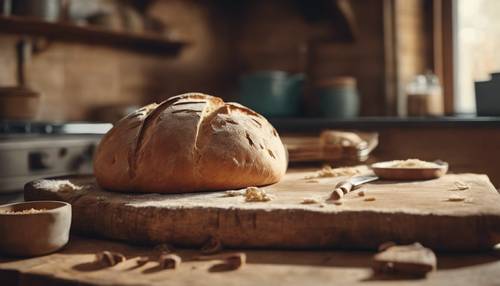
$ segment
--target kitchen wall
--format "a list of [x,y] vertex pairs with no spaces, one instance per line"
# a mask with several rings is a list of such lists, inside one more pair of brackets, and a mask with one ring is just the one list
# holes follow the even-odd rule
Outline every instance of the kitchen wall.
[[[179,93],[196,90],[214,93],[221,89],[218,83],[226,76],[221,66],[224,62],[223,52],[219,47],[219,42],[214,40],[214,31],[208,6],[186,1],[159,1],[153,9],[171,28],[170,32],[180,39],[190,43],[177,57],[166,57],[161,55],[136,53],[128,50],[81,43],[70,43],[51,41],[40,51],[34,52],[26,67],[26,83],[43,94],[39,119],[56,121],[77,120],[86,120],[91,118],[94,108],[111,105],[135,105],[163,99]],[[0,35],[0,85],[13,85],[17,83],[16,44],[22,36]]]
[[[110,105],[142,104],[159,100],[186,91],[202,91],[233,99],[237,93],[239,75],[245,72],[263,69],[278,69],[294,72],[307,71],[311,78],[318,79],[342,75],[354,76],[358,81],[358,87],[362,96],[362,115],[385,115],[390,113],[386,104],[384,25],[384,0],[354,0],[348,1],[356,20],[354,43],[342,39],[342,34],[336,21],[314,24],[306,21],[294,1],[276,0],[234,1],[195,1],[168,0],[156,2],[150,12],[170,27],[170,33],[190,43],[178,57],[166,57],[153,54],[143,54],[120,49],[77,43],[49,42],[48,47],[34,53],[27,67],[27,80],[30,85],[44,94],[39,119],[60,121],[67,120],[90,120],[95,108]],[[15,45],[21,36],[0,35],[0,85],[11,85],[16,83]],[[330,32],[334,34],[330,40],[326,35]]]

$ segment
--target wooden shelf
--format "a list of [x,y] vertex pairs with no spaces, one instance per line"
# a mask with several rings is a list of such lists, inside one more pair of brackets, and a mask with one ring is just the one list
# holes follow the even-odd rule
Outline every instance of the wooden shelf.
[[159,35],[149,34],[142,34],[113,31],[91,26],[78,26],[73,24],[58,22],[49,22],[33,18],[14,16],[0,16],[0,33],[17,34],[23,34],[35,36],[41,36],[58,41],[75,42],[92,44],[110,46],[116,48],[132,50],[163,55],[176,55],[186,43],[173,41],[165,38]]

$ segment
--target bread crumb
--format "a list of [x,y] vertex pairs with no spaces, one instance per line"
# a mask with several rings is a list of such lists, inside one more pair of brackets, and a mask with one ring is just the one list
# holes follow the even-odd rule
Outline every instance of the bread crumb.
[[245,196],[245,201],[248,202],[266,202],[271,200],[272,198],[265,191],[265,190],[257,188],[258,187],[249,187],[246,189]]
[[338,201],[333,201],[333,204],[338,205],[342,205],[343,204],[342,201],[340,201],[336,200]]
[[374,201],[377,199],[374,197],[368,197],[364,198],[364,201]]
[[13,210],[0,210],[0,214],[34,214],[43,212],[49,210],[44,208],[43,209],[39,209],[31,208],[29,209],[21,210],[17,211]]
[[226,197],[230,197],[243,196],[245,194],[244,191],[240,190],[227,190],[229,191],[225,191],[225,195]]
[[389,168],[437,168],[441,167],[437,164],[432,162],[424,161],[417,159],[409,159],[405,160],[398,160],[392,161],[392,163]]
[[301,204],[315,204],[320,202],[317,199],[313,198],[303,198]]
[[464,182],[460,181],[455,181],[454,184],[454,188],[450,189],[450,191],[464,191],[470,189],[470,186]]
[[361,190],[361,191],[358,192],[358,196],[362,197],[365,196],[365,192]]
[[354,167],[347,167],[333,168],[327,165],[313,175],[304,177],[308,180],[319,178],[335,177],[346,176],[351,177],[360,174],[360,172],[358,168]]
[[322,203],[318,205],[320,208],[324,208],[325,206],[326,205]]
[[448,201],[453,202],[458,202],[465,201],[466,198],[464,196],[456,195],[451,195],[448,199]]
[[309,180],[305,182],[309,183],[319,183],[319,181],[317,180]]

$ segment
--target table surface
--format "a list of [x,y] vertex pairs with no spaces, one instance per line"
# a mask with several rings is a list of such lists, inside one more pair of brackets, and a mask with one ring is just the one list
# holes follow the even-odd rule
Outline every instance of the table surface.
[[[201,261],[196,259],[200,254],[198,250],[182,249],[175,251],[184,260],[178,270],[160,270],[155,260],[139,267],[136,263],[139,256],[156,257],[159,253],[150,247],[131,246],[123,243],[72,236],[68,245],[62,250],[56,253],[40,257],[22,259],[0,258],[0,280],[4,285],[168,285],[324,285],[335,283],[342,285],[388,285],[392,284],[403,285],[500,285],[500,248],[484,253],[454,254],[438,254],[438,269],[425,278],[413,280],[398,278],[381,277],[373,274],[371,267],[372,252],[322,251],[285,251],[243,250],[247,256],[247,265],[237,270],[220,272],[216,266],[220,261]],[[95,253],[104,250],[117,251],[127,256],[128,260],[113,267],[104,268],[94,262]]]

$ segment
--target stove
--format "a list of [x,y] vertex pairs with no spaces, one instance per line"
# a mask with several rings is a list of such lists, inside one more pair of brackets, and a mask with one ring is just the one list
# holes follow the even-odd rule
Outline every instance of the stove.
[[60,123],[38,122],[6,121],[0,121],[0,194],[18,193],[22,192],[24,184],[38,178],[75,174],[84,174],[92,173],[92,158],[97,145],[102,136],[113,126],[107,123]]

